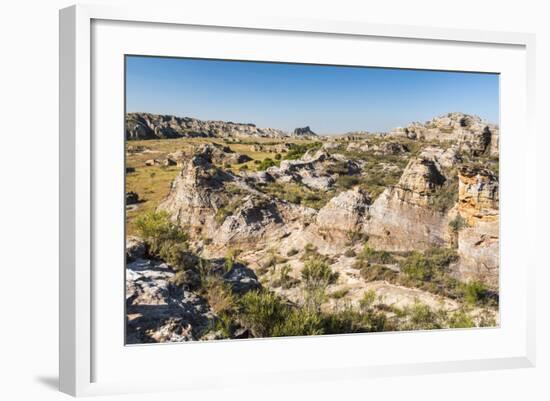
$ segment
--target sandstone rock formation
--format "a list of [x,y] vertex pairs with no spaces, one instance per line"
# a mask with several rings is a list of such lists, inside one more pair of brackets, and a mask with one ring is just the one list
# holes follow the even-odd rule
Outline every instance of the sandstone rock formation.
[[499,255],[499,187],[498,177],[492,172],[485,169],[464,167],[459,170],[459,199],[455,212],[465,220],[465,226],[458,233],[458,249],[460,260],[455,267],[456,272],[459,277],[466,280],[473,279],[484,281],[494,287],[498,287]]
[[498,155],[499,130],[496,125],[483,122],[480,117],[468,115],[463,113],[449,113],[449,114],[435,118],[424,123],[415,122],[404,128],[397,128],[389,135],[393,137],[403,137],[426,141],[432,141],[434,140],[455,142],[459,150],[478,156],[485,153],[493,155]]
[[434,246],[439,246],[445,243],[446,222],[444,215],[430,207],[431,198],[445,182],[445,178],[439,169],[437,163],[430,159],[418,158],[410,161],[396,186],[392,188],[387,188],[375,201],[370,209],[370,219],[367,225],[367,232],[373,245],[382,249],[397,251],[417,249],[424,249]]
[[360,188],[355,189],[343,192],[331,199],[319,212],[316,218],[316,224],[320,229],[333,232],[336,231],[344,235],[351,232],[355,232],[363,230],[363,225],[367,222],[368,216],[368,211],[370,204],[370,198]]
[[188,226],[199,231],[215,226],[214,216],[216,212],[227,200],[227,195],[225,191],[225,183],[235,181],[234,175],[213,166],[209,148],[203,148],[184,164],[181,171],[172,184],[168,197],[159,205],[159,209],[168,211],[181,226]]

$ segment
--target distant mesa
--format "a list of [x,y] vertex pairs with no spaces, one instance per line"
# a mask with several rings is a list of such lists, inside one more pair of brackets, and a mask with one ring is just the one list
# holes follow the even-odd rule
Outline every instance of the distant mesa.
[[311,129],[309,126],[305,126],[307,127],[296,128],[293,133],[294,136],[299,136],[303,137],[304,136],[317,136],[317,134],[311,130]]

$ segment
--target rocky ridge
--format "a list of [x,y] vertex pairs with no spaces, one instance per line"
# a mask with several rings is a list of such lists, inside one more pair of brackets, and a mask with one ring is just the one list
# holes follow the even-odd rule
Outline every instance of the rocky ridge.
[[201,120],[189,117],[178,117],[170,115],[160,115],[148,113],[135,113],[126,113],[125,124],[125,132],[127,140],[147,139],[165,139],[202,137],[235,138],[260,137],[274,138],[297,137],[302,137],[306,138],[316,136],[309,127],[301,128],[297,128],[294,132],[290,134],[278,129],[270,128],[260,128],[251,123],[240,123],[221,121],[215,121]]

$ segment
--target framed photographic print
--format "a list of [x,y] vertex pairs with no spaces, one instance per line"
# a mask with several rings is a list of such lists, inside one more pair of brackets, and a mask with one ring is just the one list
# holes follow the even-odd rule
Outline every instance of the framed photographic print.
[[[75,395],[231,386],[237,376],[258,383],[350,377],[359,379],[383,375],[532,366],[534,362],[534,309],[532,240],[535,200],[522,189],[532,185],[535,149],[520,144],[532,142],[533,39],[531,35],[316,21],[265,19],[243,20],[148,10],[77,6],[60,11],[61,145],[60,390]],[[142,363],[166,369],[144,371]]]

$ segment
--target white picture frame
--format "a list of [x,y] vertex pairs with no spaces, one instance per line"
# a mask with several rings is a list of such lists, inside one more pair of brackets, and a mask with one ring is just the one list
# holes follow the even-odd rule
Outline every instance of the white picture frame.
[[[200,389],[233,385],[231,373],[209,372],[199,364],[186,381],[172,377],[129,378],[119,373],[124,364],[131,366],[133,358],[148,358],[152,361],[167,361],[184,347],[187,358],[242,358],[235,371],[251,373],[247,380],[268,384],[274,381],[319,380],[346,378],[361,379],[379,376],[529,367],[535,364],[535,330],[534,257],[517,258],[522,251],[531,256],[536,212],[535,196],[529,197],[520,190],[512,192],[507,184],[513,180],[534,188],[535,147],[516,148],[512,132],[521,133],[524,143],[534,143],[534,36],[529,34],[369,24],[360,22],[303,20],[247,17],[238,19],[215,15],[187,15],[184,8],[171,10],[154,8],[115,8],[104,6],[79,5],[60,10],[60,390],[74,396],[174,389]],[[503,217],[501,259],[519,267],[504,271],[502,278],[502,325],[497,329],[333,336],[255,340],[198,344],[126,347],[118,338],[111,344],[104,333],[120,331],[124,315],[119,316],[120,324],[113,324],[118,308],[109,316],[106,306],[120,302],[114,293],[124,285],[94,269],[104,256],[97,236],[108,217],[103,211],[98,193],[117,199],[117,192],[102,190],[102,178],[111,166],[122,174],[116,148],[123,143],[123,114],[118,115],[121,81],[107,89],[116,92],[112,106],[113,118],[104,118],[96,97],[104,96],[107,82],[120,76],[120,55],[132,50],[167,55],[184,55],[189,49],[179,49],[180,54],[174,54],[175,44],[167,41],[156,51],[150,50],[171,29],[184,33],[186,27],[200,36],[204,33],[218,42],[222,34],[236,42],[233,49],[219,49],[220,55],[244,54],[254,47],[239,49],[236,43],[247,35],[263,35],[267,47],[276,48],[282,37],[330,41],[336,38],[344,44],[348,41],[385,41],[384,47],[405,40],[409,46],[437,46],[443,56],[449,46],[456,52],[474,50],[481,54],[489,48],[503,54],[485,62],[483,71],[507,73],[501,95],[501,114],[507,113],[501,127],[503,189],[501,197]],[[418,358],[419,354],[403,348],[402,358],[383,359],[371,352],[372,360],[361,359],[361,351],[341,356],[349,346],[367,348],[374,341],[379,346],[396,343],[396,352],[407,344],[434,345],[434,355]],[[450,57],[437,63],[427,59],[401,67],[459,69]],[[93,132],[116,126],[119,119],[120,138],[95,137]],[[303,357],[287,369],[277,355],[283,352]],[[114,230],[111,252],[124,249],[120,226]],[[343,47],[339,62],[349,57],[349,64],[363,63]],[[455,355],[440,352],[446,341],[454,341]],[[479,340],[480,348],[465,353],[461,345]],[[399,67],[400,60],[394,61],[388,56],[381,66]],[[272,356],[269,364],[253,358],[252,354]],[[315,358],[321,348],[325,351],[324,362]],[[271,58],[266,48],[265,54],[255,53],[259,59]],[[148,28],[149,43],[139,33]],[[288,49],[288,56],[279,56],[291,60],[297,55]],[[513,171],[506,166],[513,162],[521,166]],[[105,288],[106,295],[97,295],[98,287]],[[120,182],[118,172],[109,184]],[[531,233],[518,238],[514,231]],[[104,71],[116,71],[112,76],[103,75]],[[140,39],[140,47],[129,42]],[[255,363],[252,370],[243,365]],[[220,361],[220,369],[228,368]]]

